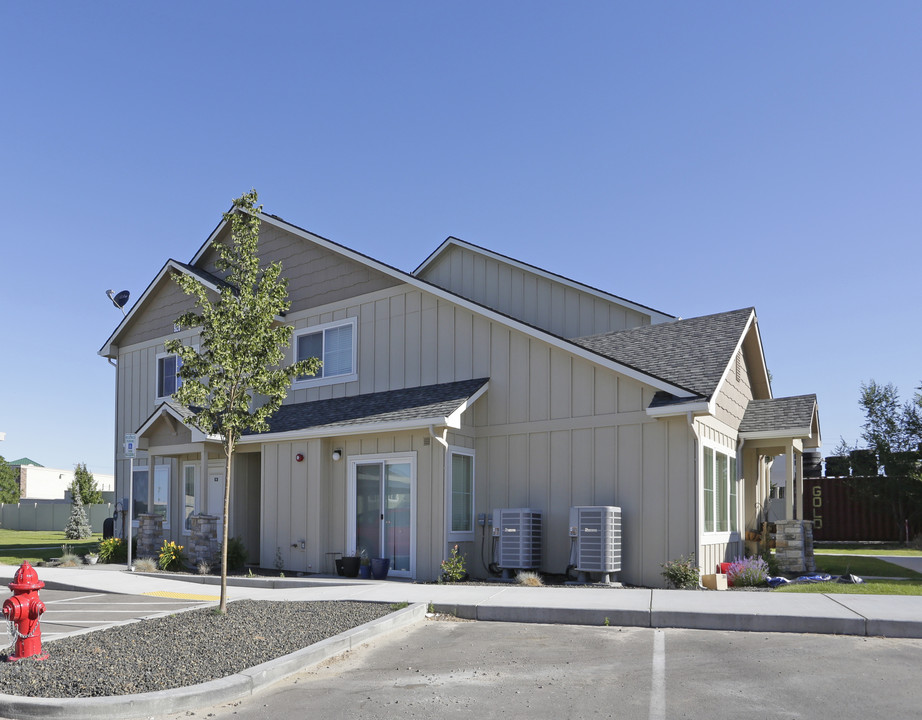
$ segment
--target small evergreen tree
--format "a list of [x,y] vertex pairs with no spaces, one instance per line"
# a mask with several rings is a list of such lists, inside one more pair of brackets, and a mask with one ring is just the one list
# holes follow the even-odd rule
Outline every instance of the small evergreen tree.
[[65,537],[69,539],[84,539],[92,535],[92,531],[76,480],[72,484],[71,488],[72,500],[72,510],[67,524],[64,529]]
[[4,458],[0,455],[0,503],[18,503],[20,498],[19,476],[16,470],[6,462]]
[[102,492],[97,488],[95,479],[92,473],[88,471],[85,463],[78,463],[75,468],[75,482],[78,487],[83,505],[104,503]]

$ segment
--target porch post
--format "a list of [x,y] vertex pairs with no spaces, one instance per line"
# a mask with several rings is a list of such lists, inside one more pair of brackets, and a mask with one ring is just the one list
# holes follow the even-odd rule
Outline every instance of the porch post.
[[804,521],[803,500],[804,491],[803,468],[803,453],[794,451],[796,466],[795,464],[798,491],[796,500],[797,504],[797,518]]
[[206,495],[208,488],[208,453],[206,444],[202,443],[200,454],[200,463],[199,486],[196,490],[196,499],[197,509],[200,514],[205,514],[208,507]]
[[794,451],[793,444],[788,444],[786,451],[786,486],[785,495],[786,519],[791,520],[795,518],[794,514],[796,505],[794,495],[795,486],[794,485]]

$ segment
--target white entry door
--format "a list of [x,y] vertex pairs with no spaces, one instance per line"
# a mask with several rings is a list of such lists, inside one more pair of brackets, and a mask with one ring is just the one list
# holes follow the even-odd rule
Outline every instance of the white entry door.
[[206,492],[207,498],[206,510],[207,514],[218,517],[219,519],[223,518],[223,514],[226,471],[225,462],[221,460],[219,461],[209,461],[209,469]]

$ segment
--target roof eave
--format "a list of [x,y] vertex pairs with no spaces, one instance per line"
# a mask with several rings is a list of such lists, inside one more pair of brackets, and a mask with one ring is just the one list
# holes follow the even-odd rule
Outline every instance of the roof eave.
[[278,442],[292,440],[309,439],[370,434],[411,430],[425,430],[432,426],[443,427],[460,428],[460,422],[454,419],[454,413],[450,416],[435,416],[427,418],[416,418],[411,420],[391,421],[364,424],[360,423],[349,425],[325,426],[274,433],[270,432],[243,436],[238,440],[238,444],[256,444],[268,442]]

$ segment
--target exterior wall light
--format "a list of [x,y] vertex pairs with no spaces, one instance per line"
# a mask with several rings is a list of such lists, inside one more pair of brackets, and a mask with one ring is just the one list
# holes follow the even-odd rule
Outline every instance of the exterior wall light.
[[339,461],[342,457],[342,450],[337,448],[333,451],[332,455],[332,459],[334,462]]

